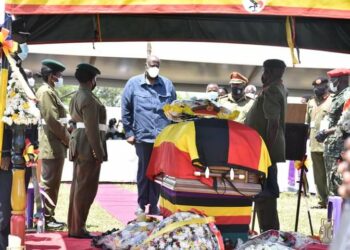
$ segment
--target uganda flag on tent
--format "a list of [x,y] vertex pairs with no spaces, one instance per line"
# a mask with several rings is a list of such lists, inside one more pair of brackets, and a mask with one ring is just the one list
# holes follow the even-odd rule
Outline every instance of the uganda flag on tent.
[[212,186],[214,180],[195,176],[194,172],[202,169],[206,166],[225,166],[256,172],[257,174],[266,175],[268,168],[271,164],[269,154],[265,143],[256,131],[242,124],[233,121],[221,119],[202,119],[184,122],[167,126],[157,137],[154,146],[147,172],[148,178],[153,179],[159,174],[163,174],[177,178],[190,179],[199,179],[204,183]]

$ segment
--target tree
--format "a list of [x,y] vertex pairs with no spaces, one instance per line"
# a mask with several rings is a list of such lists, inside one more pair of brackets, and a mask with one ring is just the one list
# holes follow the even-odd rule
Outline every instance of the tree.
[[[93,92],[100,100],[105,106],[113,107],[118,106],[120,106],[122,88],[105,87],[97,86],[94,90]],[[73,85],[64,85],[63,87],[59,88],[56,89],[62,101],[65,105],[69,105],[69,103],[74,93],[78,90],[79,86]]]

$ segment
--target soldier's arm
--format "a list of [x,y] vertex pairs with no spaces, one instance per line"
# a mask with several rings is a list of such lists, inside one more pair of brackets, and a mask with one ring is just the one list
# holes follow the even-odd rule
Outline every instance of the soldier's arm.
[[133,125],[133,108],[132,93],[132,89],[131,84],[132,83],[128,82],[125,87],[122,96],[121,106],[122,114],[122,119],[123,127],[125,131],[126,138],[133,137],[134,135],[132,127]]
[[62,124],[57,120],[59,115],[58,112],[56,101],[54,94],[49,92],[50,91],[47,91],[42,94],[40,101],[40,109],[42,117],[42,119],[44,119],[46,124],[48,128],[64,145],[68,146],[69,142],[69,134],[65,126]]
[[309,104],[310,100],[307,104],[306,112],[305,117],[305,124],[310,124],[311,120],[311,114],[310,116],[311,111],[310,102]]
[[[311,121],[311,110],[312,112],[310,105],[310,100],[307,104],[306,112],[305,117],[305,124],[310,125]],[[310,134],[310,128],[309,126],[308,133],[308,138]]]
[[266,130],[267,138],[266,144],[270,150],[272,146],[275,142],[277,137],[277,133],[280,125],[279,118],[280,120],[281,110],[282,108],[280,103],[283,98],[281,94],[278,90],[278,89],[273,86],[271,86],[264,94],[265,96],[263,106],[263,111],[265,117],[268,121]]
[[85,131],[89,144],[93,151],[92,153],[97,161],[101,162],[103,161],[104,151],[100,134],[99,123],[99,107],[94,100],[90,99],[85,102],[86,103],[82,105],[82,116],[85,128]]

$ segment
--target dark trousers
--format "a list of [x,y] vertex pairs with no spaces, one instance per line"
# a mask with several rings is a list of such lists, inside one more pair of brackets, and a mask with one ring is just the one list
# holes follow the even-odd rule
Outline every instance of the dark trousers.
[[[59,190],[64,162],[64,158],[59,159],[43,159],[42,162],[42,174],[41,172],[42,183],[44,190],[51,199],[54,204],[57,204]],[[48,222],[54,217],[55,206],[52,206],[46,198],[44,203],[45,211],[45,221]]]
[[135,144],[136,149],[136,153],[139,159],[138,164],[137,180],[138,194],[138,203],[141,208],[144,209],[145,205],[150,204],[152,210],[156,207],[159,199],[160,191],[160,186],[156,183],[150,180],[146,177],[146,173],[147,169],[149,163],[153,148],[153,143],[148,143],[143,142]]
[[257,213],[260,229],[263,232],[272,229],[279,230],[280,225],[279,224],[279,219],[277,209],[277,199],[279,196],[279,189],[277,179],[278,178],[277,173],[277,167],[276,162],[269,167],[268,172],[268,177],[264,185],[262,193],[260,194],[258,198],[255,202],[255,206]]
[[328,196],[329,190],[328,192],[327,178],[326,169],[323,154],[323,152],[311,152],[312,163],[314,176],[314,180],[319,198],[319,203],[322,205],[326,205],[328,201]]
[[77,160],[74,162],[73,177],[70,193],[70,198],[68,216],[68,233],[72,235],[78,236],[83,234],[86,229],[86,222],[89,212],[91,205],[93,202],[97,193],[99,180],[100,171],[101,165],[97,164],[95,160],[89,161]]
[[10,234],[10,230],[11,208],[11,198],[12,176],[12,170],[0,170],[0,250],[5,250],[8,244],[8,235]]

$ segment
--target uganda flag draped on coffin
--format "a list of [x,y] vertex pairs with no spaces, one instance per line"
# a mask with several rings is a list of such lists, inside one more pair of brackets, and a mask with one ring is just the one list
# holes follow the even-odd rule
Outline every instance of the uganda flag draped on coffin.
[[209,185],[213,186],[213,180],[209,178],[195,176],[193,172],[203,169],[197,166],[226,166],[255,172],[263,175],[267,175],[267,170],[271,163],[267,148],[263,140],[256,131],[246,126],[233,121],[221,119],[206,119],[201,119],[169,125],[160,133],[156,139],[147,172],[147,176],[152,179],[161,174],[184,179],[198,179],[202,182]]
[[[209,216],[214,216],[216,224],[224,237],[234,240],[238,238],[247,240],[252,208],[252,201],[250,197],[237,192],[228,191],[230,187],[228,186],[224,189],[213,190],[213,179],[194,175],[194,171],[202,171],[207,166],[224,166],[237,169],[256,173],[261,176],[266,176],[268,167],[271,165],[270,158],[265,143],[256,131],[244,125],[232,121],[221,119],[204,119],[179,123],[167,126],[156,139],[147,172],[147,176],[161,184],[160,202],[159,203],[162,215],[166,217],[178,211],[188,211],[195,209]],[[257,184],[244,183],[252,186]],[[240,183],[235,183],[238,189]]]

